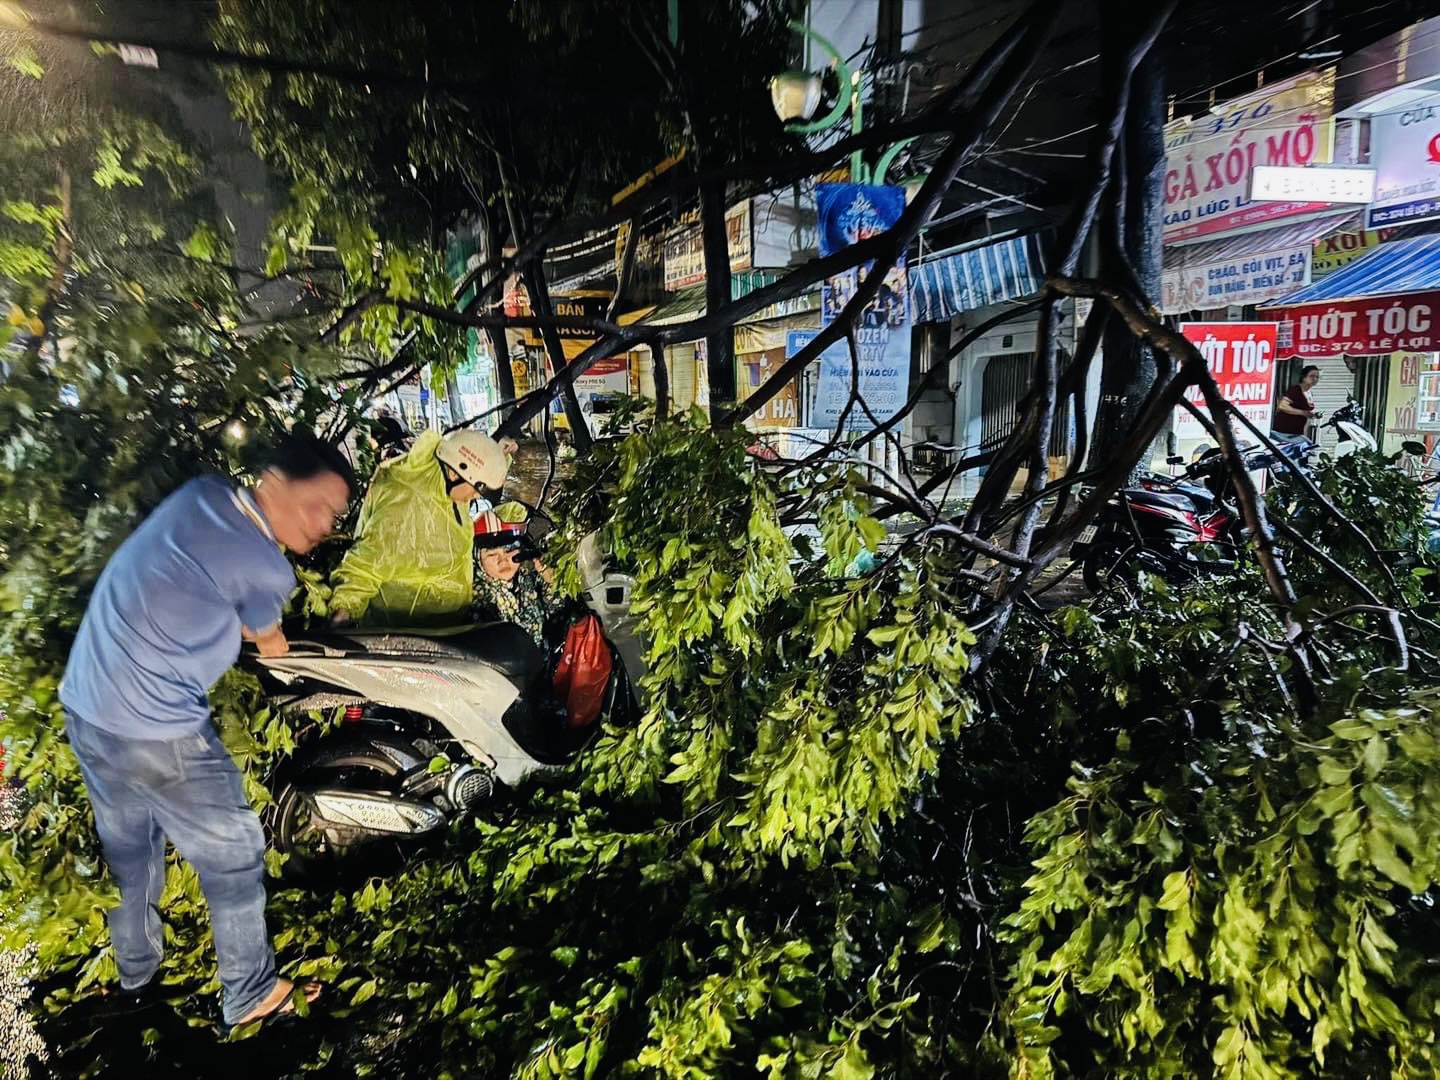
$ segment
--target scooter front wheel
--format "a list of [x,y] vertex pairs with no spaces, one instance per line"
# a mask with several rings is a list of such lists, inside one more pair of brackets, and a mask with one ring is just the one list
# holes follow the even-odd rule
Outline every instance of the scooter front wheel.
[[285,876],[300,878],[341,875],[348,869],[369,875],[397,866],[411,847],[395,836],[336,824],[318,815],[311,792],[318,788],[339,788],[384,795],[394,795],[401,773],[400,767],[377,749],[361,745],[320,746],[288,772],[277,788],[269,823],[274,849],[288,856]]

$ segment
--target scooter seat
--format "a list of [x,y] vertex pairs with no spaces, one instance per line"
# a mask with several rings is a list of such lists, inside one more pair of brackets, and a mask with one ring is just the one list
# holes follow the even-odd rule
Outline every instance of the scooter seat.
[[1177,485],[1177,490],[1190,500],[1201,514],[1208,514],[1213,511],[1218,501],[1214,493],[1207,488],[1196,484],[1181,483]]
[[498,669],[519,687],[527,687],[545,671],[545,656],[526,630],[514,623],[497,622],[479,625],[451,639],[457,646],[477,659]]
[[353,649],[357,645],[374,655],[431,655],[472,658],[494,667],[519,687],[528,687],[545,669],[544,655],[527,632],[514,623],[495,622],[457,629],[429,632],[385,629],[333,630],[326,634],[310,635],[305,642],[325,648]]
[[1177,492],[1166,492],[1135,488],[1127,490],[1123,493],[1125,500],[1133,504],[1160,507],[1190,512],[1194,512],[1195,504],[1190,498]]

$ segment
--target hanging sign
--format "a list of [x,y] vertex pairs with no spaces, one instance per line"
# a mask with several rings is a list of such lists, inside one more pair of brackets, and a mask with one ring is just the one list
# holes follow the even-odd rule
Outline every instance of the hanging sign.
[[1377,114],[1371,118],[1371,154],[1377,173],[1375,198],[1368,211],[1367,224],[1372,228],[1440,218],[1440,95],[1434,95],[1402,110]]
[[1379,244],[1393,238],[1395,229],[1347,231],[1332,234],[1315,241],[1311,261],[1311,281],[1317,281],[1332,272],[1369,253]]
[[[1262,430],[1268,430],[1273,406],[1274,363],[1276,355],[1277,325],[1273,323],[1222,322],[1218,323],[1187,323],[1179,325],[1182,335],[1194,344],[1206,360],[1223,397]],[[1181,439],[1207,438],[1208,434],[1200,423],[1186,408],[1176,408],[1175,435]],[[1199,388],[1192,386],[1185,391],[1187,400],[1208,415],[1209,411]]]
[[1383,297],[1279,309],[1278,355],[1305,357],[1379,355],[1400,351],[1428,352],[1440,349],[1440,291],[1393,297]]
[[1233,259],[1167,269],[1162,274],[1162,312],[1169,314],[1237,305],[1251,305],[1279,299],[1308,283],[1310,276],[1311,249],[1308,244]]
[[1163,237],[1166,244],[1219,234],[1327,209],[1329,204],[1307,199],[1257,202],[1250,197],[1251,171],[1257,166],[1296,167],[1328,162],[1331,158],[1334,71],[1307,73],[1229,103],[1220,114],[1177,120],[1166,126],[1166,165]]
[[1252,170],[1251,197],[1255,201],[1310,201],[1336,203],[1370,203],[1374,195],[1376,174],[1374,169],[1343,167],[1295,167],[1256,165]]
[[[859,391],[868,409],[855,406],[846,419],[847,428],[872,428],[871,416],[882,423],[903,407],[909,384],[911,332],[904,253],[895,265],[888,268],[876,297],[863,309],[854,330],[856,364],[852,364],[849,345],[844,339],[827,349],[822,357],[809,424],[818,427],[837,425],[850,393],[858,365]],[[905,191],[901,187],[848,184],[818,184],[816,188],[820,254],[823,258],[891,228],[905,210]],[[825,280],[822,286],[821,323],[826,326],[839,316],[869,274],[876,270],[873,261]],[[817,331],[799,331],[788,335],[787,353],[797,334],[809,334],[801,343],[811,341]]]
[[[663,282],[665,290],[670,292],[704,282],[706,274],[702,226],[698,222],[683,229],[665,241],[663,260]],[[753,265],[753,245],[751,203],[748,199],[728,210],[725,215],[725,224],[731,273],[750,269]]]

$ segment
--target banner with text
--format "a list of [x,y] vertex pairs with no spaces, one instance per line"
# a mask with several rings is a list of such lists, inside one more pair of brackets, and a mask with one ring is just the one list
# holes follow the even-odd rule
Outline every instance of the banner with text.
[[[1186,323],[1179,325],[1183,336],[1194,344],[1206,360],[1224,398],[1262,430],[1269,430],[1273,404],[1277,327],[1275,323],[1220,322],[1216,323]],[[1175,435],[1182,440],[1209,438],[1206,430],[1188,409],[1176,408]],[[1208,416],[1209,412],[1199,388],[1193,386],[1186,389],[1185,397]]]
[[1378,113],[1371,117],[1371,156],[1377,171],[1375,198],[1368,211],[1367,224],[1372,228],[1440,218],[1440,95],[1435,95],[1396,110]]
[[[793,355],[786,346],[761,351],[737,354],[737,385],[741,402],[750,396],[783,366],[789,355]],[[800,426],[798,380],[793,379],[746,421],[746,426],[753,429],[766,428],[790,428]]]
[[1237,258],[1182,266],[1162,271],[1162,312],[1168,314],[1217,308],[1233,305],[1253,305],[1279,299],[1308,283],[1310,272],[1311,249],[1308,244]]
[[[868,409],[854,408],[846,421],[847,428],[868,428],[893,416],[905,402],[910,370],[910,341],[909,294],[903,253],[897,264],[887,269],[876,297],[864,308],[854,332],[858,363],[859,391]],[[816,190],[820,253],[822,258],[892,228],[905,209],[904,188],[853,184],[818,184]],[[849,346],[843,339],[822,356],[809,425],[835,427],[850,395],[853,374]],[[834,321],[875,267],[872,261],[824,281],[822,288],[821,326]],[[787,337],[787,353],[796,337],[793,333]]]
[[1440,291],[1284,308],[1275,311],[1279,321],[1278,355],[1302,357],[1380,355],[1401,351],[1425,352],[1440,349]]
[[1252,201],[1248,196],[1252,169],[1257,165],[1302,166],[1331,161],[1334,70],[1323,73],[1309,73],[1273,85],[1222,106],[1218,113],[1177,120],[1166,126],[1166,164],[1163,236],[1167,244],[1205,237],[1333,208],[1328,203]]
[[1311,261],[1311,282],[1317,281],[1338,269],[1373,251],[1376,246],[1396,236],[1395,229],[1378,230],[1349,230],[1328,235],[1315,241]]

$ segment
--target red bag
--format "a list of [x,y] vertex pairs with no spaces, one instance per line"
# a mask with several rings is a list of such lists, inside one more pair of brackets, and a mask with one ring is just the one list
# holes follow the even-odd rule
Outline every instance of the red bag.
[[597,616],[589,614],[569,627],[562,654],[554,673],[554,688],[557,699],[565,706],[568,727],[573,730],[589,727],[599,718],[613,665],[610,649],[603,635],[602,624]]

